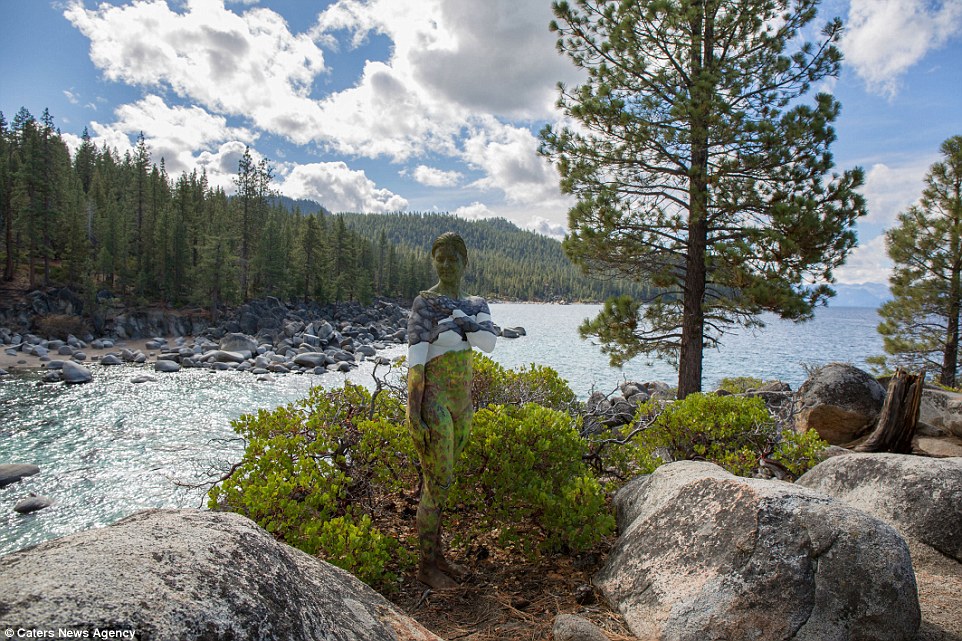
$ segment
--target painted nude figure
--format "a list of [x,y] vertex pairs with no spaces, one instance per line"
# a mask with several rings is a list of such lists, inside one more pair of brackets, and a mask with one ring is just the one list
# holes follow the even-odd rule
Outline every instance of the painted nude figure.
[[432,247],[432,261],[440,281],[414,299],[408,327],[408,426],[421,461],[423,484],[417,513],[420,559],[418,579],[435,589],[454,588],[458,570],[444,558],[441,540],[441,515],[453,478],[454,465],[467,443],[473,416],[471,393],[472,367],[472,346],[487,352],[493,351],[497,336],[486,301],[476,295],[462,298],[461,283],[467,260],[467,251],[463,240],[457,233],[447,232],[437,238]]

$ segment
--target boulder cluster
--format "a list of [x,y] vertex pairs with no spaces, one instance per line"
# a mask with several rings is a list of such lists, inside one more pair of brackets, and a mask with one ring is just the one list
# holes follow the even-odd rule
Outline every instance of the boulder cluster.
[[923,618],[910,545],[928,545],[957,563],[962,536],[962,459],[933,459],[907,455],[854,453],[827,459],[794,483],[736,477],[708,462],[682,461],[662,466],[650,475],[639,477],[620,490],[614,499],[620,536],[594,582],[608,601],[622,613],[630,629],[639,638],[710,640],[749,639],[812,641],[859,639],[915,641]]

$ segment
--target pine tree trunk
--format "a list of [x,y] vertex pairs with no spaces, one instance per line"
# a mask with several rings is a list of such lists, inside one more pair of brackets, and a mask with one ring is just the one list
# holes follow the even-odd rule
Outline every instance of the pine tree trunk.
[[925,371],[913,376],[902,370],[898,369],[889,384],[884,404],[874,431],[863,443],[854,449],[859,452],[889,452],[907,454],[912,452],[912,440],[915,433],[920,411],[921,396],[924,385]]
[[[955,269],[952,273],[948,300],[949,304],[947,316],[947,324],[946,341],[943,352],[943,362],[940,375],[940,384],[950,387],[956,387],[956,371],[958,363],[960,313],[962,305],[962,276],[959,269]],[[957,247],[954,255],[958,256],[961,251]],[[958,240],[954,240],[957,245]]]
[[6,259],[4,274],[4,279],[8,281],[12,280],[14,275],[13,231],[12,219],[13,215],[12,210],[9,210],[6,217],[5,224],[5,237]]

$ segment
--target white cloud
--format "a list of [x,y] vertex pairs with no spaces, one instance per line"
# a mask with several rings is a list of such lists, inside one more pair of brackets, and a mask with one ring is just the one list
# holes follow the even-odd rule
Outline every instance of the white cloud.
[[934,156],[926,161],[919,160],[902,166],[892,167],[882,163],[874,164],[866,174],[866,181],[861,193],[866,197],[868,212],[865,221],[888,227],[895,221],[898,213],[917,201],[921,195],[924,186],[923,179],[929,168],[936,159]]
[[419,165],[413,172],[412,176],[417,182],[426,186],[437,187],[446,187],[455,186],[459,183],[463,176],[460,172],[454,171],[447,171],[423,165]]
[[73,92],[69,90],[64,90],[63,93],[64,95],[71,104],[79,104],[79,97]]
[[[230,194],[236,191],[234,180],[238,172],[239,163],[249,145],[241,141],[232,140],[222,143],[214,149],[200,152],[194,161],[198,171],[206,172],[209,185],[213,188],[220,187]],[[263,158],[255,149],[251,148],[250,153],[253,160],[258,163]]]
[[562,203],[558,174],[552,165],[537,153],[538,139],[526,128],[487,122],[485,127],[474,130],[464,143],[464,159],[471,165],[485,171],[486,177],[474,183],[477,188],[501,190],[510,204],[542,204],[549,202]]
[[325,10],[319,17],[314,35],[319,41],[331,43],[335,32],[345,29],[353,33],[352,45],[359,45],[371,33],[385,34],[395,43],[389,66],[429,102],[450,103],[472,113],[484,113],[513,118],[543,118],[552,115],[556,81],[576,78],[573,67],[555,51],[555,36],[547,29],[552,16],[550,2],[518,2],[514,0],[491,0],[487,2],[444,2],[440,0],[340,0]]
[[892,263],[886,253],[884,233],[860,244],[852,251],[847,259],[846,264],[835,271],[836,281],[842,284],[887,283],[892,267]]
[[469,220],[475,220],[494,217],[497,215],[489,209],[487,205],[477,201],[469,205],[463,206],[456,209],[452,214],[459,217]]
[[224,8],[223,0],[187,0],[184,13],[174,12],[163,0],[146,0],[123,6],[112,6],[105,3],[88,11],[80,1],[71,3],[63,14],[91,41],[90,58],[108,79],[151,88],[168,87],[177,94],[218,112],[249,117],[259,128],[284,135],[299,143],[311,141],[319,114],[318,104],[309,97],[314,78],[325,70],[323,54],[308,36],[291,34],[284,19],[273,11],[256,7],[238,15]]
[[281,193],[296,199],[300,198],[314,200],[333,212],[363,212],[367,213],[401,211],[407,208],[408,200],[385,189],[379,189],[362,171],[352,170],[344,162],[326,162],[301,165],[294,167],[287,175],[280,186]]
[[[103,142],[123,152],[129,148],[142,131],[154,162],[158,164],[163,157],[168,174],[175,175],[201,167],[207,168],[211,178],[218,172],[222,171],[220,161],[211,160],[220,156],[222,147],[226,142],[232,142],[243,151],[244,145],[253,143],[257,138],[256,134],[245,128],[229,127],[225,117],[211,114],[199,107],[168,106],[163,99],[155,95],[149,95],[134,103],[119,106],[115,111],[116,121],[109,124],[93,123],[93,139],[98,145]],[[236,173],[237,167],[236,163],[225,172],[229,174]]]
[[957,0],[852,0],[841,46],[847,63],[853,65],[857,73],[874,92],[892,96],[897,93],[901,76],[911,67],[923,58],[929,50],[941,47],[952,37],[962,32],[962,3]]
[[557,240],[563,240],[567,233],[567,229],[565,225],[556,223],[539,216],[534,216],[528,223],[524,225],[524,228],[539,234],[553,238]]

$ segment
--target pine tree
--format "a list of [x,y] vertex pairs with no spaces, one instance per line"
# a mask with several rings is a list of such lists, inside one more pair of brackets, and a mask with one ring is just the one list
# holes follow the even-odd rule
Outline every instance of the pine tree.
[[2,112],[0,112],[0,226],[3,230],[4,236],[4,264],[3,279],[8,281],[13,279],[14,261],[13,224],[14,220],[12,204],[13,180],[13,152],[15,148],[12,134],[8,130],[7,122]]
[[940,148],[943,159],[932,165],[925,179],[925,185],[920,202],[898,215],[898,225],[886,232],[887,253],[895,264],[889,282],[894,299],[882,305],[878,312],[883,319],[877,330],[882,334],[885,351],[894,356],[894,364],[912,367],[927,367],[939,372],[939,382],[952,388],[959,382],[960,357],[959,348],[960,310],[962,306],[962,136],[954,136],[943,142]]
[[248,146],[239,162],[238,173],[234,181],[237,188],[236,199],[240,222],[240,288],[242,297],[246,299],[250,296],[249,288],[251,261],[257,250],[258,239],[268,215],[268,200],[272,194],[270,187],[272,171],[265,159],[255,164]]
[[301,258],[301,276],[302,288],[301,293],[305,304],[315,294],[318,277],[319,254],[321,250],[321,233],[316,216],[308,214],[305,218],[300,238]]
[[581,0],[554,3],[559,49],[587,74],[586,83],[572,89],[561,86],[559,105],[580,126],[542,131],[542,152],[558,163],[562,190],[579,199],[569,214],[570,233],[564,244],[567,254],[586,269],[631,278],[658,288],[661,293],[645,307],[630,298],[612,299],[598,318],[582,326],[583,335],[598,335],[616,365],[644,353],[679,361],[678,396],[701,390],[703,348],[716,345],[721,334],[735,325],[759,325],[758,314],[767,310],[795,320],[808,318],[831,294],[832,273],[856,242],[851,226],[864,211],[864,201],[854,190],[864,181],[859,169],[825,180],[834,165],[830,151],[839,104],[829,94],[818,94],[810,105],[803,101],[811,86],[838,73],[841,55],[834,44],[842,30],[838,19],[827,24],[820,41],[800,43],[803,31],[815,17],[818,0],[625,0],[614,2]]

